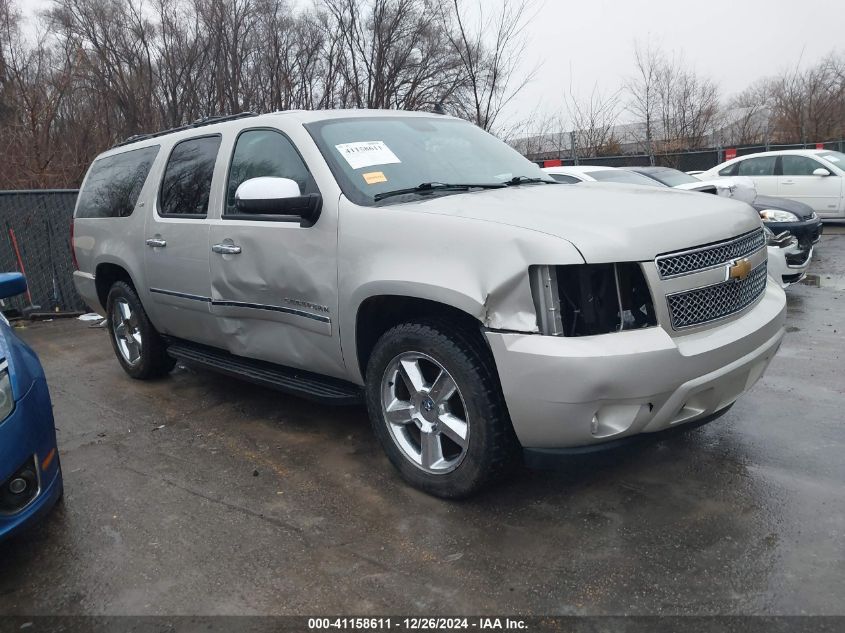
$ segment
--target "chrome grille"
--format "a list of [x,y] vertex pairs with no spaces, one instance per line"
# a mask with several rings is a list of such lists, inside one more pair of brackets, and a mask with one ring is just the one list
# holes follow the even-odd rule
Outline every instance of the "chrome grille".
[[731,280],[692,290],[667,295],[667,301],[673,329],[689,327],[720,319],[740,311],[755,302],[765,290],[767,279],[767,262],[758,265],[744,280],[737,281]]
[[711,268],[754,253],[765,246],[765,237],[762,227],[730,240],[711,245],[677,253],[658,256],[655,261],[661,278],[665,279],[687,274]]

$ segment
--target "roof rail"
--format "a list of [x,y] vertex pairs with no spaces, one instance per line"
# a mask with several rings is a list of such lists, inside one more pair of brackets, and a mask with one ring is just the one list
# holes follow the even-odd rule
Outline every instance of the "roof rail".
[[248,111],[230,115],[215,115],[202,118],[188,124],[151,133],[136,134],[112,146],[114,148],[124,146],[139,141],[157,137],[177,132],[222,122],[244,118],[258,116],[256,112]]

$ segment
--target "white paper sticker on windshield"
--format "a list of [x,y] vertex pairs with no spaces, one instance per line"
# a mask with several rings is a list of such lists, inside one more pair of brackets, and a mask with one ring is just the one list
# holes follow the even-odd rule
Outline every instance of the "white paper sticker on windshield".
[[401,163],[398,157],[387,147],[383,141],[367,141],[342,144],[335,146],[338,151],[341,155],[353,169],[359,169],[372,166]]

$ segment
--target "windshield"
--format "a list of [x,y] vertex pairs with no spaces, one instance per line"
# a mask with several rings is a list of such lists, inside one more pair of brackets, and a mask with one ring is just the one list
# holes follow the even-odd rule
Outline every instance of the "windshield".
[[598,181],[607,182],[611,182],[659,187],[663,186],[661,183],[640,174],[621,169],[608,169],[610,170],[589,171],[588,175]]
[[819,154],[818,156],[827,161],[835,165],[841,169],[845,170],[845,153],[834,151],[830,151],[823,153]]
[[327,120],[306,125],[347,198],[360,205],[378,204],[377,196],[386,204],[414,200],[423,197],[461,193],[461,188],[428,187],[393,197],[385,197],[386,193],[415,188],[427,183],[490,186],[508,182],[516,178],[533,179],[556,184],[554,180],[509,146],[472,124],[458,120],[439,117],[396,117],[384,116]]
[[656,171],[649,174],[653,178],[670,187],[675,187],[682,184],[701,183],[702,181],[692,176],[678,170],[670,169],[666,169],[664,170]]

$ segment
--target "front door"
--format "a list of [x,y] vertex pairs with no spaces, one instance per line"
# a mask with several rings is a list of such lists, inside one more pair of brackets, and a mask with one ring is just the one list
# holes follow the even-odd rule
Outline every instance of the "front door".
[[234,354],[339,377],[346,376],[337,328],[337,225],[336,204],[325,200],[321,216],[314,226],[304,227],[289,218],[261,216],[257,219],[239,213],[235,203],[235,191],[242,182],[251,178],[269,176],[289,178],[297,182],[302,194],[319,193],[307,166],[288,137],[277,130],[263,128],[243,130],[236,139],[225,187],[221,219],[211,222],[209,239],[212,307],[225,347]]
[[207,216],[211,196],[214,168],[221,140],[218,134],[178,142],[173,148],[166,165],[155,207],[147,216],[145,236],[145,273],[151,300],[147,307],[153,322],[162,333],[203,343],[219,345],[217,331],[210,306],[209,253],[209,223]]
[[777,156],[771,155],[750,158],[740,161],[736,176],[742,176],[749,177],[753,180],[758,194],[763,195],[774,196],[778,195],[778,178],[775,174]]
[[[805,203],[811,207],[820,215],[835,215],[838,210],[841,196],[842,178],[832,174],[832,170],[818,161],[808,156],[794,155],[782,155],[781,160],[781,175],[779,179],[779,196]],[[828,176],[816,176],[813,172],[820,168],[826,169],[832,175]]]

